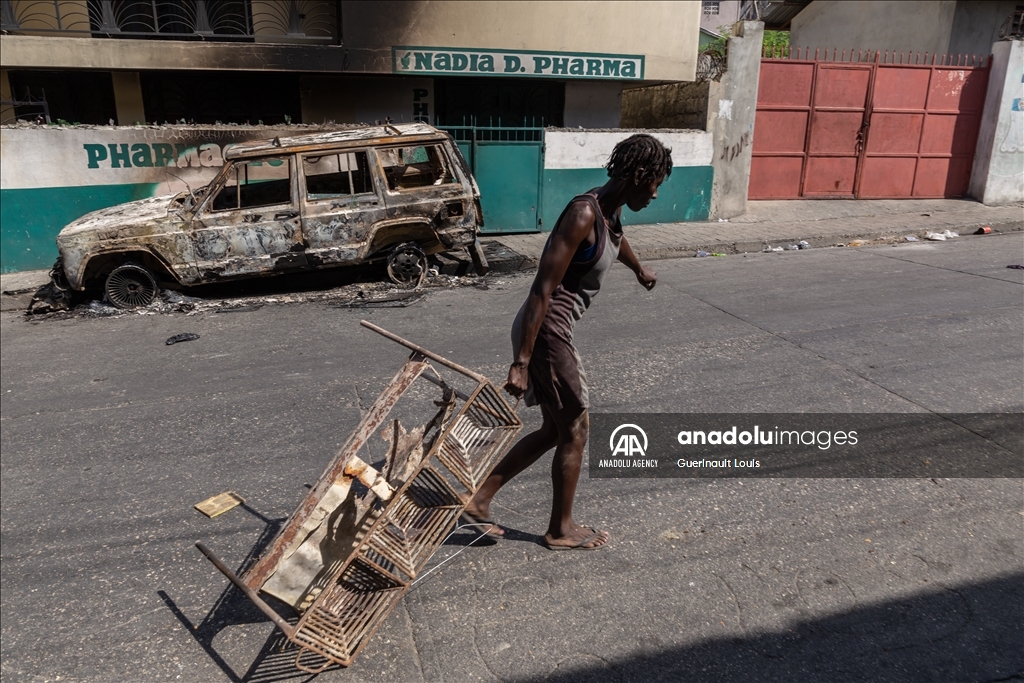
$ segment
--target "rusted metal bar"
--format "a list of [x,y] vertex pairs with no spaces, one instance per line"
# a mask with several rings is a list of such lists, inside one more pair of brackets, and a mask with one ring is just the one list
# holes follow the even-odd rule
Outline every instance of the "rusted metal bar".
[[202,543],[202,542],[198,541],[194,544],[205,557],[223,574],[280,629],[290,638],[294,636],[295,628],[274,611],[257,593],[240,579],[218,558]]
[[441,379],[429,373],[424,373],[422,377],[427,380],[442,388],[442,389],[447,388],[451,389],[457,397],[464,401],[469,400],[469,396],[460,390],[449,385]]
[[404,339],[365,320],[359,322],[365,327],[408,348],[457,372],[473,379],[478,382],[484,382],[489,381],[484,376]]

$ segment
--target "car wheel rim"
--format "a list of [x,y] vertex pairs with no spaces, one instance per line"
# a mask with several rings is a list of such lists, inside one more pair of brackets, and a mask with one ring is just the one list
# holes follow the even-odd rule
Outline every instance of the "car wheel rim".
[[108,279],[106,287],[106,293],[109,300],[115,307],[123,309],[140,307],[149,305],[155,299],[156,289],[155,282],[147,272],[138,267],[122,267],[115,270]]
[[388,273],[391,279],[397,284],[405,286],[416,286],[420,284],[426,272],[426,257],[422,250],[416,245],[404,245],[394,250],[388,258]]

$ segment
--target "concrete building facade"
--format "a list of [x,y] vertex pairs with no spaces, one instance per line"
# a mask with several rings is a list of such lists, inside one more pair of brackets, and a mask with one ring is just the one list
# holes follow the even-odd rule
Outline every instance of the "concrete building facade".
[[[271,2],[228,0],[216,3],[145,3],[3,0],[0,72],[5,102],[38,98],[59,99],[58,90],[83,90],[74,96],[50,103],[54,118],[94,124],[187,120],[196,124],[318,122],[326,118],[350,123],[379,118],[457,123],[464,117],[538,120],[551,125],[617,125],[617,109],[622,83],[694,80],[701,11],[699,2],[542,2],[486,3],[402,1],[298,0]],[[160,7],[202,6],[203,16],[169,14]],[[500,87],[506,92],[480,95],[480,84]],[[25,113],[7,106],[2,120]],[[242,101],[232,108],[221,100]],[[434,86],[445,92],[434,100]]]
[[740,18],[742,0],[701,0],[701,16],[700,29],[721,35],[723,31],[730,27]]
[[790,28],[790,45],[795,48],[831,48],[862,50],[938,54],[988,55],[993,43],[1005,36],[999,34],[1012,25],[1015,15],[1020,14],[1020,3],[1015,0],[814,0],[792,18]]
[[993,46],[993,59],[970,184],[970,194],[987,205],[1001,205],[1024,202],[1024,40],[1000,41]]
[[[539,161],[518,166],[533,174],[526,222],[502,221],[495,200],[504,190],[499,149],[469,159],[481,185],[488,230],[551,230],[562,201],[603,178],[602,162],[589,153],[630,134],[626,131],[573,143],[581,130],[619,129],[623,87],[692,81],[695,77],[702,10],[701,2],[460,2],[325,0],[232,0],[146,3],[105,0],[0,0],[0,93],[2,122],[50,120],[55,129],[4,128],[1,233],[4,271],[47,266],[53,260],[52,239],[64,224],[85,212],[121,201],[182,189],[167,167],[179,176],[184,158],[190,181],[201,184],[206,165],[188,166],[189,150],[267,135],[268,126],[287,132],[290,125],[425,121],[448,129],[465,126],[533,129],[528,141]],[[657,220],[704,220],[709,214],[712,179],[710,133],[698,130],[692,134],[667,133],[678,168],[662,189]],[[88,149],[123,149],[139,147],[140,163],[91,169]],[[156,145],[173,150],[173,163],[155,163]],[[149,144],[151,167],[141,150]],[[491,169],[476,167],[490,158]],[[95,126],[83,131],[72,124]]]

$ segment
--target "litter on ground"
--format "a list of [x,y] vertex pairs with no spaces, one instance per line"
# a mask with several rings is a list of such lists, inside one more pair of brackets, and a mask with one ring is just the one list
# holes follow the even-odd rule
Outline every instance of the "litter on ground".
[[192,506],[200,512],[210,518],[216,517],[221,514],[245,502],[243,498],[232,491],[228,491],[216,495]]
[[165,343],[167,345],[172,345],[181,342],[196,340],[200,338],[200,335],[193,333],[181,333],[168,338]]

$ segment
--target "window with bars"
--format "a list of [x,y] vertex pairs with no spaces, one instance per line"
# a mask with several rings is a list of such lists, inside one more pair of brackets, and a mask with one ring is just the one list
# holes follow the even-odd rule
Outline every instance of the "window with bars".
[[702,5],[702,11],[705,16],[715,16],[719,15],[720,9],[720,4],[719,0],[703,0]]

